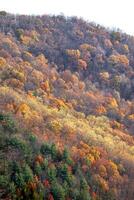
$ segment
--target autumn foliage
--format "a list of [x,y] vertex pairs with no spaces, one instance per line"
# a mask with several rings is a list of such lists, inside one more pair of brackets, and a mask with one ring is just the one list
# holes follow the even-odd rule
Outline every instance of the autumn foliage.
[[134,96],[133,92],[134,84],[134,38],[118,31],[112,31],[93,23],[89,23],[75,17],[53,16],[43,15],[45,16],[15,16],[2,11],[0,14],[0,199],[65,200],[133,200],[134,198],[134,126]]

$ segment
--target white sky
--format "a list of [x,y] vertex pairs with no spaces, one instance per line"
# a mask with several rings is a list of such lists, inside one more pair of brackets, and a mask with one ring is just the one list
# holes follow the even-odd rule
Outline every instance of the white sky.
[[83,18],[88,20],[89,21],[93,21],[107,27],[115,28],[119,28],[129,34],[134,35],[134,0],[0,0],[0,10],[4,10],[11,13],[24,14],[58,14],[62,13],[67,16],[74,16],[83,17]]

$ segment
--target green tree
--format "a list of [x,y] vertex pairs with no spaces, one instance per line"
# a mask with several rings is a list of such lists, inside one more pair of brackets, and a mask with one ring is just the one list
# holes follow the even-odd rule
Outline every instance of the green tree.
[[72,161],[68,150],[65,148],[63,152],[63,157],[62,155],[63,159],[63,161],[64,159],[67,164],[72,164]]
[[34,167],[35,175],[36,173],[39,177],[41,174],[42,170],[41,166],[37,161],[35,164],[35,169]]
[[56,180],[57,171],[55,166],[53,166],[47,170],[49,171],[47,172],[49,181],[51,182]]
[[91,199],[88,189],[88,185],[86,180],[83,176],[80,181],[80,193],[79,200],[91,200]]
[[51,147],[51,153],[52,159],[54,159],[55,160],[57,156],[57,149],[55,144],[52,144]]
[[55,200],[65,200],[65,192],[63,188],[59,183],[55,181],[55,182],[52,183],[52,188],[51,188],[53,196]]
[[28,182],[33,180],[33,173],[31,169],[28,165],[27,163],[22,169],[23,173],[23,177],[26,183],[27,182]]

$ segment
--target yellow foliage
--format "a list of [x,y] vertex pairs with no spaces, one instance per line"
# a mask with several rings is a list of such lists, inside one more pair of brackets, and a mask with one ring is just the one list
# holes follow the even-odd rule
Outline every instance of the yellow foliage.
[[128,116],[128,119],[134,121],[134,114],[132,114]]
[[31,41],[31,37],[22,35],[20,37],[21,42],[25,45],[28,45]]
[[80,50],[85,51],[89,50],[90,49],[90,45],[86,43],[80,45]]
[[6,60],[2,57],[0,57],[0,68],[3,68],[6,64]]
[[129,65],[129,61],[127,57],[125,56],[127,55],[122,55],[118,54],[120,55],[111,55],[108,60],[109,60],[109,63],[114,64],[122,64],[128,66]]
[[129,48],[127,44],[124,44],[123,47],[123,51],[124,49],[125,53],[129,53]]
[[108,72],[101,72],[100,74],[100,78],[103,80],[108,80],[110,76]]
[[23,103],[21,104],[20,104],[16,111],[16,113],[22,113],[20,114],[25,115],[30,112],[30,108],[27,104]]
[[93,182],[97,187],[98,185],[98,189],[103,191],[104,192],[108,191],[109,189],[108,183],[100,176],[100,175],[96,174],[92,176]]
[[79,150],[78,151],[78,152],[82,158],[83,155],[83,159],[84,158],[88,159],[92,164],[96,159],[97,161],[100,157],[100,153],[95,147],[91,147],[82,141],[80,141],[80,145],[81,145]]
[[21,42],[25,45],[28,45],[38,41],[39,41],[38,37],[39,39],[39,34],[34,30],[32,30],[32,31],[25,34],[21,33],[23,34],[20,34],[20,38]]
[[66,52],[66,54],[72,58],[77,59],[79,59],[81,54],[79,50],[77,49],[78,50],[71,49],[67,49]]
[[91,162],[89,163],[93,163],[95,160],[94,156],[90,154],[89,154],[85,157]]
[[49,129],[55,133],[60,133],[62,129],[62,124],[57,120],[53,120],[48,123],[48,128],[51,128]]
[[109,189],[108,183],[106,181],[106,179],[105,181],[102,177],[99,181],[101,181],[99,183],[101,188],[102,188],[103,191],[108,191]]
[[106,177],[107,175],[107,171],[105,166],[101,164],[99,167],[99,173],[101,177]]
[[48,61],[43,54],[41,54],[37,56],[36,59],[37,63],[43,66],[45,66],[43,65],[47,66]]
[[109,176],[114,176],[112,175],[118,174],[118,169],[116,164],[111,161],[109,161],[109,164],[107,166],[107,171]]
[[108,100],[108,107],[111,108],[117,108],[118,106],[118,104],[115,98],[111,97],[110,97],[106,100]]
[[35,30],[32,30],[30,33],[31,38],[35,41],[38,41],[39,39],[38,40],[39,36],[39,32],[38,34]]
[[24,71],[19,71],[15,68],[13,66],[9,66],[4,70],[3,75],[6,79],[16,79],[22,81],[26,80],[25,79],[25,76],[23,72]]

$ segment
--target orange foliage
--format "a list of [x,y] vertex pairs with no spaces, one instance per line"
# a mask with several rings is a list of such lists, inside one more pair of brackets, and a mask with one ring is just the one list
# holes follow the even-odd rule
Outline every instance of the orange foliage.
[[39,156],[36,156],[35,161],[36,162],[40,163],[41,165],[43,163],[44,159],[41,155],[37,155]]
[[128,119],[132,121],[134,121],[134,114],[132,114],[128,116]]
[[67,105],[63,99],[58,99],[50,96],[49,99],[52,106],[58,108],[59,110],[62,106],[62,108],[67,108]]
[[86,94],[92,101],[96,101],[96,97],[94,93],[92,92],[87,92]]
[[107,112],[105,107],[101,105],[96,108],[96,112],[98,115],[105,114]]
[[29,112],[30,114],[30,108],[27,104],[23,103],[21,103],[17,108],[15,112],[17,114],[23,114],[21,115],[26,116]]
[[28,91],[28,95],[27,93],[28,98],[35,99],[36,98],[31,91]]
[[42,88],[45,92],[49,93],[50,92],[50,88],[49,81],[47,79],[45,82],[41,83],[41,90]]
[[81,159],[86,159],[90,161],[92,165],[96,160],[98,160],[100,157],[100,153],[95,147],[91,147],[82,141],[80,141],[80,148],[74,147],[72,147],[72,150],[73,154],[76,154],[78,158],[79,157]]
[[32,190],[33,191],[36,189],[37,185],[35,182],[29,182],[28,184],[28,188]]
[[78,65],[80,69],[84,69],[84,71],[87,67],[87,64],[84,60],[80,59],[78,59]]

